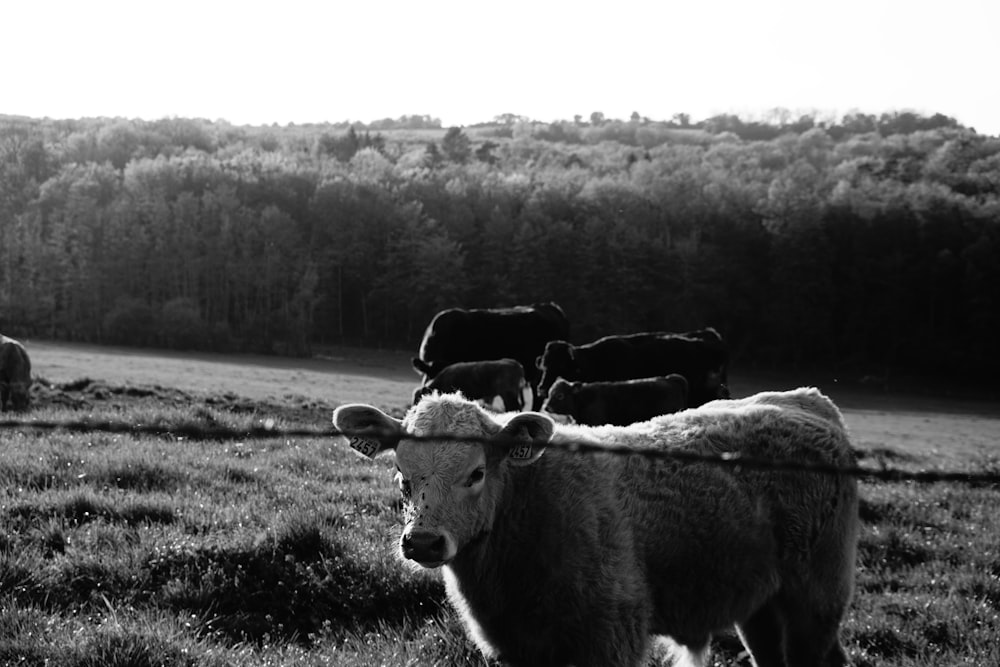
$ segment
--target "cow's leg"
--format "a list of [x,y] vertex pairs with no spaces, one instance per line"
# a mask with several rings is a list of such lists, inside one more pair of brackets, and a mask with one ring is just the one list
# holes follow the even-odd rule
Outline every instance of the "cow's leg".
[[0,412],[6,411],[7,409],[8,402],[10,398],[10,390],[8,385],[4,384],[5,385],[0,385]]
[[846,654],[839,642],[839,627],[842,614],[817,610],[822,604],[811,604],[806,600],[793,600],[783,602],[784,615],[786,619],[786,654],[788,667],[838,667],[849,664]]
[[531,391],[532,397],[532,410],[537,411],[541,410],[542,404],[545,396],[540,396],[539,388],[537,384],[530,384]]
[[743,644],[752,656],[753,662],[756,667],[784,667],[784,626],[777,607],[773,602],[769,602],[756,611],[744,622],[737,624],[737,630]]
[[517,392],[505,391],[501,395],[505,410],[506,412],[520,411],[524,405],[518,400],[518,396]]
[[[581,624],[581,631],[577,638],[578,656],[572,663],[578,667],[632,667],[640,665],[649,652],[650,639],[646,617],[637,610],[630,610],[626,607],[619,607],[604,618],[600,618],[598,614],[591,615],[590,619],[597,622],[585,627]],[[695,664],[691,667],[704,667],[699,664]]]

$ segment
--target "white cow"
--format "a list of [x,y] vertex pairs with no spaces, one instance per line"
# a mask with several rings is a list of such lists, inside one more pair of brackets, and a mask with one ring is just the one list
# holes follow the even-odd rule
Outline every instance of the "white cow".
[[[690,665],[705,665],[711,634],[734,624],[758,667],[847,664],[837,631],[852,594],[858,524],[856,479],[846,475],[749,469],[611,453],[574,453],[557,444],[572,440],[657,450],[717,454],[732,452],[754,457],[849,466],[855,461],[838,409],[816,389],[763,393],[741,400],[724,400],[626,427],[558,425],[541,413],[493,415],[455,394],[424,397],[400,422],[370,405],[343,405],[333,413],[338,430],[356,433],[351,446],[369,457],[395,448],[398,482],[408,505],[400,552],[426,568],[443,567],[448,595],[482,652],[521,665],[636,666],[646,657],[652,635],[668,635],[687,649]],[[452,433],[470,441],[406,439]]]

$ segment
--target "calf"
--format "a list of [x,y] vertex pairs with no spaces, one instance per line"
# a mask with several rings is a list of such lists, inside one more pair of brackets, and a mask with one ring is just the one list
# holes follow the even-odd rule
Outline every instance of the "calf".
[[414,405],[424,396],[434,391],[441,393],[461,392],[466,398],[491,402],[498,395],[502,400],[506,411],[522,410],[524,406],[523,392],[526,386],[524,369],[518,361],[511,359],[453,363],[441,370],[436,376],[414,391],[413,400]]
[[589,425],[613,424],[622,426],[647,420],[657,416],[680,411],[688,407],[688,385],[686,379],[677,373],[666,376],[613,382],[571,382],[559,378],[550,389],[542,410],[547,412],[571,416],[577,423]]
[[[427,568],[443,567],[447,594],[481,650],[513,664],[637,667],[647,654],[650,635],[668,635],[687,649],[690,664],[705,665],[711,634],[734,624],[757,667],[847,664],[837,631],[852,594],[858,529],[857,482],[851,475],[753,469],[665,458],[672,451],[723,457],[740,456],[834,466],[853,466],[853,452],[836,405],[814,388],[766,393],[736,401],[724,400],[626,427],[559,425],[540,413],[494,415],[457,395],[427,395],[399,421],[368,405],[343,405],[334,412],[335,427],[351,435],[350,446],[370,458],[387,449],[395,450],[396,479],[405,500],[407,519],[400,544],[402,556]],[[625,446],[650,457],[601,450],[607,445]],[[598,451],[583,454],[571,451],[571,443],[583,443]]]
[[30,404],[30,388],[32,383],[30,359],[23,345],[19,342],[6,336],[0,335],[0,411],[15,410],[26,410]]

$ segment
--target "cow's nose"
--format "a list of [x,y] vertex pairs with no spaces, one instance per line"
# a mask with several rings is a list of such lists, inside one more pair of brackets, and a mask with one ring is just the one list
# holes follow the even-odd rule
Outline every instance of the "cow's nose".
[[428,530],[411,530],[403,535],[401,545],[402,552],[405,558],[421,563],[434,564],[439,564],[445,560],[447,547],[444,535],[436,531]]

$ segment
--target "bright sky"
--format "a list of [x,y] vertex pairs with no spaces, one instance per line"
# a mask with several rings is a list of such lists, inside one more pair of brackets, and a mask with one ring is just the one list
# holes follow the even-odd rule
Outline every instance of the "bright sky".
[[610,118],[628,118],[632,112],[663,120],[683,111],[697,121],[720,112],[758,116],[778,106],[797,112],[828,112],[906,110],[949,115],[985,134],[1000,136],[1000,0],[840,0],[820,3],[807,0],[617,0],[597,3],[556,0],[506,0],[486,3],[467,0],[271,1],[174,0],[154,3],[110,0],[4,0],[0,16],[0,114],[61,118],[101,116],[154,119],[170,116],[224,119],[236,124],[364,121],[415,114],[437,116],[447,126],[487,121],[504,112],[549,121],[600,111]]

